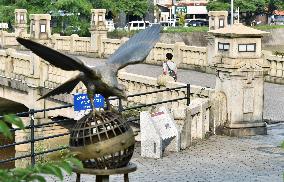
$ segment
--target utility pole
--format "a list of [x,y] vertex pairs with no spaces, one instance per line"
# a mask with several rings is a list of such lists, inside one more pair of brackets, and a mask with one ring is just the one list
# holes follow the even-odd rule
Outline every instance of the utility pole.
[[233,4],[233,0],[231,0],[231,27],[234,23],[234,13]]

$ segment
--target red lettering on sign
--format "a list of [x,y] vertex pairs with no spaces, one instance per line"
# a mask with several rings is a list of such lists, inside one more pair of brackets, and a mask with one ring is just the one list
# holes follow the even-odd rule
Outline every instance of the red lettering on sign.
[[160,112],[152,113],[151,116],[152,117],[158,116],[164,114],[163,110],[162,112]]

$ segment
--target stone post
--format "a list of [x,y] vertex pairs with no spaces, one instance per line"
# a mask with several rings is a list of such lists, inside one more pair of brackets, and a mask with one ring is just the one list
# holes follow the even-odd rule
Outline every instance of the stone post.
[[23,35],[27,34],[27,10],[25,9],[15,9],[15,35],[18,36],[25,36]]
[[268,72],[268,65],[265,64],[261,52],[261,37],[268,32],[265,32],[247,27],[241,24],[234,24],[233,26],[222,29],[210,31],[215,37],[215,54],[214,52],[216,62],[214,64],[216,71],[216,85],[215,89],[216,95],[224,95],[226,102],[226,121],[223,126],[223,132],[228,135],[233,136],[239,136],[265,134],[267,133],[266,123],[263,120],[264,94],[264,77]]
[[6,54],[5,67],[5,76],[10,77],[14,76],[13,75],[14,67],[13,62],[14,62],[11,58],[12,55],[16,53],[16,50],[11,48],[9,48],[6,50]]
[[51,31],[50,26],[51,15],[47,14],[31,14],[30,17],[30,35],[31,39],[37,40],[45,42],[45,41],[50,39],[51,35]]
[[228,19],[228,12],[226,11],[209,11],[208,16],[209,14],[209,30],[215,30],[220,28],[224,28],[228,26],[227,17]]
[[98,52],[100,57],[103,56],[100,54],[103,54],[99,51],[102,44],[102,39],[107,38],[107,30],[105,20],[106,9],[92,9],[91,11],[92,15],[91,20],[91,26],[90,30],[91,34],[91,47],[92,51],[97,52]]
[[76,49],[75,44],[76,46],[76,41],[75,43],[76,40],[79,36],[76,34],[72,34],[70,37],[70,53],[73,54],[74,53]]
[[182,59],[183,57],[181,49],[182,46],[185,46],[185,43],[183,42],[177,42],[174,44],[173,57],[174,55],[173,60],[176,64],[177,66],[177,67],[182,63]]

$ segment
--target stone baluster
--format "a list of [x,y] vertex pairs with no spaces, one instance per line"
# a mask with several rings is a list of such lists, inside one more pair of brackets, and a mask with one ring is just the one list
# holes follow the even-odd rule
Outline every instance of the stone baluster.
[[12,77],[14,70],[14,59],[13,61],[12,56],[16,51],[17,50],[13,49],[10,48],[6,50],[6,54],[7,56],[5,62],[5,76],[10,77]]
[[277,62],[275,60],[271,60],[271,76],[276,76],[276,70],[277,72],[276,66]]
[[[177,65],[178,67],[182,62],[182,52],[181,47],[185,45],[185,43],[183,42],[176,42],[174,45],[173,52],[174,58],[173,58],[175,62]],[[166,55],[165,53],[164,55]]]
[[283,66],[282,62],[277,62],[276,65],[277,70],[276,73],[277,78],[278,77],[282,77],[282,74]]

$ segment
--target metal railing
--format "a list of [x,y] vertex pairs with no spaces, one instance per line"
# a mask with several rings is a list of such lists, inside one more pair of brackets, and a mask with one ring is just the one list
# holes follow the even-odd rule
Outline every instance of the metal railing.
[[[73,107],[70,103],[69,105],[39,110],[35,110],[31,109],[27,112],[23,112],[15,114],[16,116],[21,117],[28,116],[30,117],[30,121],[29,125],[24,128],[30,130],[30,139],[25,141],[17,142],[0,146],[0,151],[9,147],[14,147],[18,145],[29,144],[30,142],[30,154],[3,160],[0,160],[0,164],[15,161],[21,159],[30,157],[31,163],[33,166],[36,162],[36,156],[37,156],[57,151],[65,149],[68,149],[68,146],[60,147],[53,149],[47,150],[40,152],[35,152],[35,143],[41,141],[59,137],[66,136],[70,134],[70,132],[63,133],[50,136],[35,138],[35,129],[42,128],[42,127],[54,124],[59,124],[64,122],[73,121],[72,119],[66,119],[38,124],[35,124],[35,120],[34,118],[35,114],[43,112]],[[128,98],[152,94],[156,93],[169,91],[182,89],[186,89],[186,93],[185,97],[178,98],[147,104],[143,104],[131,107],[123,107],[122,100],[116,97],[109,99],[110,100],[118,100],[118,110],[122,113],[129,110],[135,110],[141,108],[148,107],[161,104],[172,102],[177,102],[177,101],[186,99],[187,106],[190,104],[190,83],[185,86],[173,88],[169,88],[161,90],[157,90],[155,91],[129,95]],[[139,117],[134,119],[128,120],[128,122],[135,122],[139,121]],[[22,129],[14,128],[9,131],[14,132]],[[4,116],[0,116],[0,120],[4,118]]]

